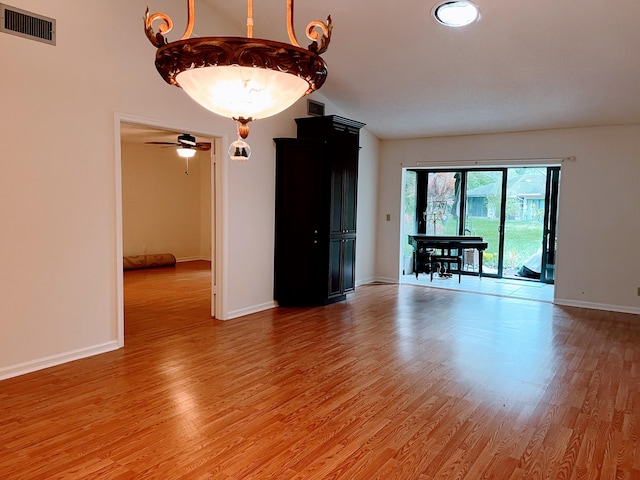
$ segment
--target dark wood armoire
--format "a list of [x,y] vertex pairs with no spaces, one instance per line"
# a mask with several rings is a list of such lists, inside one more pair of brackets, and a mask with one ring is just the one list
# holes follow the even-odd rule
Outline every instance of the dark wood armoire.
[[346,294],[355,290],[356,216],[359,140],[359,130],[366,124],[333,115],[297,119],[297,138],[276,138],[276,192],[274,296],[280,306],[321,305],[346,299]]

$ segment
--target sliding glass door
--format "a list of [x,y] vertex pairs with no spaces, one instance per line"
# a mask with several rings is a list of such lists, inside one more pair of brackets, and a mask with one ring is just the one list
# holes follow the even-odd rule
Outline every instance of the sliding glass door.
[[[445,236],[480,236],[489,244],[483,255],[483,275],[501,278],[506,277],[538,280],[552,284],[555,276],[555,259],[556,255],[560,167],[519,167],[514,168],[459,169],[453,170],[415,170],[411,174],[415,191],[415,232],[426,235]],[[477,250],[463,251],[463,270],[468,273],[477,273],[479,264]]]

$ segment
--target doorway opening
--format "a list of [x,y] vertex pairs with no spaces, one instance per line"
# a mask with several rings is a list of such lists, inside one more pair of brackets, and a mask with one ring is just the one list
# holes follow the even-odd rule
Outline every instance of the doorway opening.
[[[209,305],[204,313],[208,318],[215,317],[221,307],[217,298],[219,294],[218,280],[221,276],[221,266],[217,260],[220,255],[218,241],[217,214],[220,176],[216,160],[216,152],[220,151],[222,138],[210,134],[188,131],[196,136],[199,142],[211,143],[210,150],[199,149],[195,156],[189,159],[181,158],[177,152],[176,139],[185,132],[180,127],[154,124],[131,117],[116,116],[117,147],[116,164],[117,257],[118,261],[117,276],[118,339],[120,346],[124,346],[124,285],[123,256],[131,256],[163,254],[167,253],[174,256],[180,267],[186,262],[207,263],[205,273],[209,278]],[[175,268],[178,273],[185,268]]]
[[[497,168],[406,169],[404,173],[404,210],[402,231],[404,275],[412,272],[413,248],[406,240],[408,235],[451,236],[480,236],[488,245],[483,254],[482,276],[500,279],[525,280],[553,285],[555,277],[560,171],[560,166],[522,166]],[[458,253],[462,258],[462,275],[479,276],[479,251],[469,249]]]

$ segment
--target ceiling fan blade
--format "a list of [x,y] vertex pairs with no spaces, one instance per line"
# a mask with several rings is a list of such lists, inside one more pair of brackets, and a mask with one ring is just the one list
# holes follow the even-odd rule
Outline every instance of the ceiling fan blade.
[[209,151],[211,148],[211,143],[207,142],[203,142],[201,143],[197,143],[196,147],[195,145],[196,150],[203,151]]
[[175,146],[180,146],[180,144],[172,142],[155,142],[151,141],[153,142],[145,142],[145,144],[152,145],[158,145]]

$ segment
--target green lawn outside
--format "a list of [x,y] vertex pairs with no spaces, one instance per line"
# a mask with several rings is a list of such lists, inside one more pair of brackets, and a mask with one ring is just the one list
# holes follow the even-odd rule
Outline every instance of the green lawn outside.
[[[504,268],[516,268],[541,248],[542,242],[543,224],[535,221],[515,221],[507,220],[505,230]],[[498,258],[499,236],[498,231],[499,219],[473,218],[467,220],[467,227],[471,227],[474,236],[481,236],[488,243],[488,247],[484,254],[483,261],[486,266],[497,267]],[[446,225],[444,235],[456,235],[456,222],[451,221]]]

